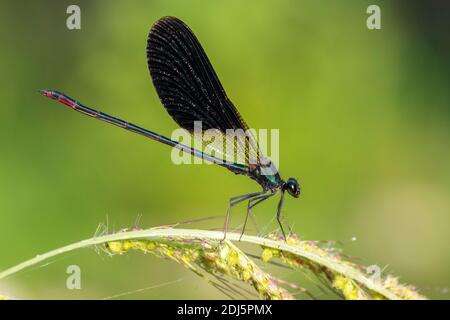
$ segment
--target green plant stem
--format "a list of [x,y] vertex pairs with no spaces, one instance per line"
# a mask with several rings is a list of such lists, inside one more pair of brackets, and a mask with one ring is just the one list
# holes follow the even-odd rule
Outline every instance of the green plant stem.
[[[181,238],[188,238],[210,240],[223,240],[223,232],[219,231],[213,231],[189,229],[161,228],[152,228],[150,229],[122,232],[95,237],[88,239],[59,248],[34,257],[8,269],[0,273],[0,280],[12,275],[26,268],[37,264],[48,259],[58,255],[78,249],[89,247],[113,241],[117,241],[131,239],[162,239],[169,240],[174,237]],[[397,300],[399,297],[360,271],[350,266],[336,262],[330,259],[302,249],[284,242],[255,236],[243,235],[241,241],[243,242],[284,251],[301,257],[323,266],[339,274],[341,274],[357,282],[389,299]],[[227,233],[227,241],[238,241],[241,235],[237,233]]]

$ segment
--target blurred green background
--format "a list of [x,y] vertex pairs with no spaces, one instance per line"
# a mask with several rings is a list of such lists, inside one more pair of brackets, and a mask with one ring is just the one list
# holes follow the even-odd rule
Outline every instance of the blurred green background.
[[[152,24],[161,16],[174,15],[185,21],[199,38],[230,97],[252,128],[280,128],[282,177],[296,176],[303,186],[301,199],[286,198],[284,213],[299,235],[306,239],[342,241],[345,252],[400,276],[401,281],[417,285],[428,297],[446,299],[450,296],[440,291],[450,285],[450,196],[450,85],[449,7],[444,1],[266,1],[33,1],[0,1],[0,80],[0,269],[5,269],[37,254],[92,236],[98,224],[108,218],[110,228],[118,229],[133,226],[138,215],[143,214],[139,225],[147,227],[224,214],[229,197],[260,190],[254,182],[215,166],[175,166],[170,160],[170,148],[82,116],[39,96],[37,89],[53,88],[64,92],[87,105],[169,136],[176,125],[161,105],[150,80],[145,53],[147,34]],[[134,254],[111,258],[90,250],[82,250],[55,260],[49,265],[24,271],[0,283],[0,292],[19,298],[102,298],[179,279],[177,283],[126,295],[121,298],[188,298],[192,299],[225,298],[221,293],[178,265],[152,257]],[[254,210],[259,224],[273,230],[277,226],[272,221],[277,201],[271,200]],[[82,290],[66,290],[66,267],[71,264],[80,265],[82,272]],[[366,28],[366,9],[369,4],[381,5],[382,29],[375,31]],[[81,6],[81,30],[67,30],[66,9],[71,3]],[[232,224],[236,226],[243,222],[245,207],[234,209]],[[281,270],[282,277],[308,287],[295,273]],[[222,218],[208,222],[208,228],[221,228]]]

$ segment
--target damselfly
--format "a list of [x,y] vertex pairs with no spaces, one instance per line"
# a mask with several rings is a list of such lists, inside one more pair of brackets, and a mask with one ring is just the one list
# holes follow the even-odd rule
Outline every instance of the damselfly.
[[[189,27],[180,20],[174,17],[163,17],[152,26],[147,40],[147,60],[152,80],[161,101],[163,105],[177,124],[191,133],[194,131],[195,122],[200,121],[204,130],[214,129],[226,135],[228,129],[247,131],[249,128],[226,94],[207,56],[199,42]],[[234,143],[244,159],[243,163],[225,161],[219,157],[177,142],[168,138],[125,121],[85,106],[64,94],[54,90],[41,90],[42,95],[58,101],[81,113],[109,123],[179,149],[192,155],[217,164],[226,168],[236,174],[247,176],[254,180],[262,187],[262,191],[234,197],[230,199],[224,225],[224,239],[227,231],[231,208],[239,203],[247,201],[247,214],[242,231],[241,237],[244,232],[248,217],[253,207],[280,192],[281,197],[278,204],[276,217],[282,233],[286,239],[281,219],[281,213],[284,197],[286,191],[292,196],[298,198],[300,194],[300,186],[296,179],[290,177],[287,181],[283,180],[272,162],[261,153],[257,143],[250,134],[238,136]]]

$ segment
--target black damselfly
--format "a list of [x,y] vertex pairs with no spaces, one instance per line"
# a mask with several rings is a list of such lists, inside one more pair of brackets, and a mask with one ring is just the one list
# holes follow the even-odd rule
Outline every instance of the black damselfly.
[[[147,40],[147,60],[152,80],[161,101],[170,115],[179,126],[193,134],[194,122],[201,121],[203,130],[213,129],[225,134],[228,129],[245,131],[249,128],[226,94],[204,50],[189,27],[180,20],[174,17],[163,17],[152,26]],[[284,237],[286,238],[281,219],[281,213],[285,190],[293,197],[299,198],[300,192],[300,187],[296,179],[290,177],[286,182],[282,179],[272,162],[261,154],[257,143],[252,137],[247,135],[239,137],[235,143],[239,152],[244,155],[244,163],[226,161],[218,157],[179,143],[168,138],[125,121],[85,106],[64,94],[53,90],[41,90],[42,95],[58,101],[81,113],[112,124],[179,149],[192,155],[217,164],[226,168],[234,173],[247,176],[254,180],[262,187],[262,191],[234,197],[230,199],[224,225],[224,239],[226,235],[231,208],[241,202],[248,201],[247,214],[241,236],[244,232],[248,217],[253,207],[280,192],[281,196],[278,205],[276,217]]]

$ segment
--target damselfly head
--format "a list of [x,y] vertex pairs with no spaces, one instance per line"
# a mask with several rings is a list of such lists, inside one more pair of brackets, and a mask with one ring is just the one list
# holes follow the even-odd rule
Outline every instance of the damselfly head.
[[285,192],[286,191],[292,196],[296,198],[297,198],[300,196],[300,192],[301,188],[299,184],[295,178],[290,178],[283,184],[282,188]]

